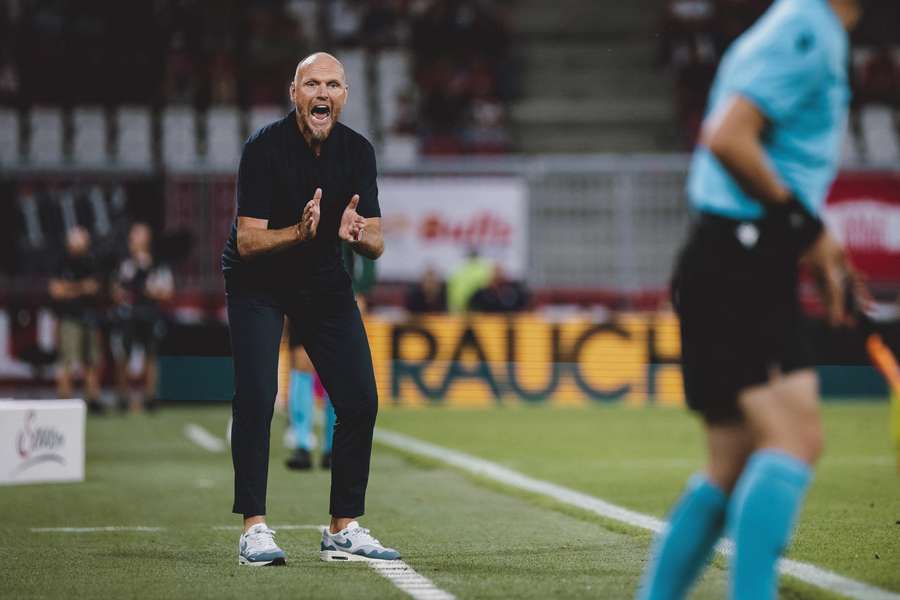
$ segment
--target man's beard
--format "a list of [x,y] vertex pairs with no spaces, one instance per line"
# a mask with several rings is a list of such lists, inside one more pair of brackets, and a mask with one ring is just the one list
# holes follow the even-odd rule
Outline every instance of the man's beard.
[[301,120],[302,133],[308,134],[312,140],[320,143],[325,141],[328,137],[335,124],[336,120],[333,115],[327,127],[323,128],[315,128],[310,124],[311,114],[306,110],[302,119]]

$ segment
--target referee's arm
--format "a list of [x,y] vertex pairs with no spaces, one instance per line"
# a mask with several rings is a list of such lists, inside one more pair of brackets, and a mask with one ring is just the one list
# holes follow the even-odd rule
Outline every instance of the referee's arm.
[[776,174],[767,163],[761,138],[768,123],[765,115],[753,102],[741,95],[735,95],[716,112],[705,121],[701,132],[700,143],[709,150],[749,196],[767,204],[780,204],[788,202],[791,197],[791,191],[781,182]]
[[[771,206],[783,206],[793,199],[792,191],[784,185],[766,161],[761,138],[768,123],[767,117],[752,101],[740,95],[735,95],[718,111],[707,119],[702,129],[700,141],[716,158],[749,196]],[[812,271],[830,323],[834,326],[850,322],[845,300],[847,286],[851,285],[855,295],[864,301],[867,294],[841,245],[827,230],[823,230],[804,254],[803,261]]]

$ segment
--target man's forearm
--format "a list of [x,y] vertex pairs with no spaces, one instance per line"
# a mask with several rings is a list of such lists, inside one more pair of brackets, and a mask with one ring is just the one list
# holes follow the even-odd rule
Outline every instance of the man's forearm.
[[710,150],[746,193],[753,198],[766,204],[773,204],[785,202],[790,198],[791,193],[779,180],[776,175],[766,162],[762,145],[753,137],[743,139],[733,139],[726,142],[713,145]]
[[280,229],[266,229],[250,227],[239,227],[237,237],[238,251],[242,257],[248,258],[284,249],[294,245],[301,241],[299,228],[295,225]]

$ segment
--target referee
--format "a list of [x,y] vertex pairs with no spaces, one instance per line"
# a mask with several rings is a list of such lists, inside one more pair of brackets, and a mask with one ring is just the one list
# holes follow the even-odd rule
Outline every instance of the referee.
[[365,138],[337,121],[349,92],[342,64],[331,55],[316,52],[299,63],[289,90],[294,109],[284,118],[258,130],[245,143],[239,167],[236,198],[237,215],[222,256],[235,375],[233,407],[232,454],[235,476],[234,512],[244,516],[244,530],[239,542],[239,563],[255,566],[285,564],[285,553],[274,543],[274,532],[265,525],[270,426],[276,393],[278,352],[285,315],[292,321],[335,407],[337,418],[334,435],[329,527],[324,530],[320,555],[323,560],[398,560],[399,553],[383,546],[355,520],[363,514],[378,400],[369,345],[347,272],[341,264],[341,242],[349,243],[357,253],[375,260],[384,251],[373,148]]
[[688,182],[688,196],[699,217],[680,256],[673,280],[673,302],[680,318],[683,376],[688,405],[704,419],[708,457],[706,471],[689,479],[685,492],[669,516],[669,526],[657,541],[637,598],[644,600],[683,598],[709,558],[716,541],[725,531],[737,545],[730,564],[730,598],[760,600],[775,598],[777,589],[776,562],[788,543],[822,446],[817,380],[802,327],[797,294],[798,263],[806,262],[817,277],[831,324],[846,322],[843,289],[852,274],[841,247],[824,228],[818,216],[837,169],[848,104],[848,34],[860,17],[859,0],[777,0],[762,18],[733,44],[720,64]]

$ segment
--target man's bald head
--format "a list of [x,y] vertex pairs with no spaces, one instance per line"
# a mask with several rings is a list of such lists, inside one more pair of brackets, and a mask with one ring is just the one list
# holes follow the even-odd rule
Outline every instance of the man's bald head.
[[334,56],[326,52],[317,52],[307,56],[299,62],[296,68],[294,79],[295,83],[301,81],[304,73],[311,67],[336,67],[340,72],[345,85],[347,85],[345,70],[341,62]]

